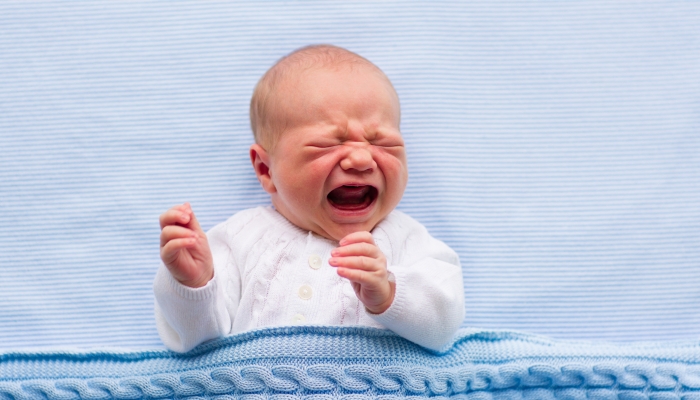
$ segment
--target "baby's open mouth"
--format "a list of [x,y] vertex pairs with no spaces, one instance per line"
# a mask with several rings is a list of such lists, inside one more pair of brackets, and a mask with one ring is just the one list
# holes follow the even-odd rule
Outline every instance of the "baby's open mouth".
[[375,187],[366,185],[358,186],[345,185],[335,189],[328,194],[327,198],[333,207],[343,210],[358,210],[363,209],[371,205],[373,201],[377,198],[378,191]]

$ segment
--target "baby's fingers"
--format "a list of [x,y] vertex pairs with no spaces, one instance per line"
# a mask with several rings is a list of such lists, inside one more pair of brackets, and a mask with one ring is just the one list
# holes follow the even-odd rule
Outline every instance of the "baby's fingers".
[[376,245],[364,242],[358,242],[339,247],[333,250],[330,254],[334,257],[364,256],[368,257],[377,258],[383,258],[383,254]]
[[368,300],[372,303],[377,303],[377,299],[371,300],[366,296],[377,297],[381,300],[378,303],[384,302],[391,293],[391,285],[386,275],[384,274],[356,269],[344,268],[337,268],[337,274],[341,277],[347,279],[352,282],[358,295],[363,303],[369,307]]
[[189,223],[192,215],[191,209],[186,205],[179,205],[172,208],[160,215],[160,225],[161,229],[169,225],[180,225],[184,226]]
[[375,244],[372,236],[370,232],[366,231],[359,231],[350,234],[346,236],[339,241],[339,244],[341,247],[355,243],[368,243],[373,245]]
[[189,203],[183,203],[185,204],[173,207],[160,216],[160,223],[161,229],[169,225],[180,225],[191,229],[197,232],[202,232],[202,229]]
[[177,225],[168,225],[163,228],[161,232],[160,239],[160,246],[162,247],[170,241],[177,239],[196,238],[198,233],[190,229]]
[[372,276],[371,274],[365,271],[355,269],[345,268],[338,268],[337,271],[338,275],[342,277],[347,279],[352,282],[360,285],[364,285],[375,282],[377,278]]
[[191,208],[190,204],[189,203],[185,203],[189,211],[191,218],[188,225],[189,228],[197,232],[203,232],[203,231],[194,213]]
[[384,270],[386,270],[386,266],[381,263],[381,261],[374,258],[362,256],[352,256],[348,257],[333,257],[329,259],[329,265],[340,268],[374,272]]
[[196,246],[197,242],[197,238],[181,238],[175,239],[169,241],[162,246],[160,254],[163,261],[166,266],[171,266],[175,265],[177,260],[180,255],[181,250],[188,249]]

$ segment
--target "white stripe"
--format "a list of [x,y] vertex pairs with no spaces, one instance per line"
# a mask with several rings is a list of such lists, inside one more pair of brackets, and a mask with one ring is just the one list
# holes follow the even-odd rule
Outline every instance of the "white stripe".
[[242,209],[269,202],[249,167],[248,148],[252,141],[247,114],[249,96],[260,75],[283,54],[305,44],[327,42],[347,47],[372,60],[388,74],[402,99],[402,128],[409,154],[410,182],[400,207],[459,252],[463,264],[468,326],[525,330],[565,338],[620,340],[695,339],[700,333],[700,144],[700,4],[693,2],[560,2],[364,1],[109,3],[0,2],[0,350],[30,346],[160,346],[152,318],[151,280],[158,265],[158,214],[175,204],[189,200],[206,229]]

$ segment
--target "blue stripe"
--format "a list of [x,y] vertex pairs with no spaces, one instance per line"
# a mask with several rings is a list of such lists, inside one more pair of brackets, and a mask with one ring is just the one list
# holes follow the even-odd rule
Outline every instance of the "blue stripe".
[[328,41],[358,52],[379,65],[392,80],[402,100],[402,129],[408,146],[410,182],[400,208],[416,218],[459,253],[463,264],[468,326],[528,331],[568,339],[649,340],[694,338],[700,334],[700,48],[700,3],[692,2],[639,1],[523,2],[402,1],[350,3],[334,1],[126,3],[102,1],[72,3],[2,2],[0,10],[0,350],[31,346],[160,346],[152,316],[151,281],[158,264],[158,215],[173,204],[190,201],[206,229],[239,210],[269,202],[249,166],[247,150],[252,141],[247,116],[249,97],[259,76],[278,58],[298,46]]

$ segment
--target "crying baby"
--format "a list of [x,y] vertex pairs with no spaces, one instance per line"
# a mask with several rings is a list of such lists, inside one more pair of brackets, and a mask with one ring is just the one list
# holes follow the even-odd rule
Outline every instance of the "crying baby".
[[386,75],[368,60],[343,48],[327,45],[303,47],[282,58],[263,75],[253,92],[249,117],[256,142],[250,147],[250,159],[262,188],[270,195],[272,206],[244,210],[204,233],[188,203],[173,207],[160,216],[162,264],[154,281],[157,329],[166,347],[182,353],[209,339],[263,327],[294,325],[356,325],[388,329],[418,345],[438,350],[450,341],[465,317],[461,269],[457,254],[442,242],[432,237],[421,224],[395,208],[403,196],[408,177],[406,154],[400,129],[400,99]]

